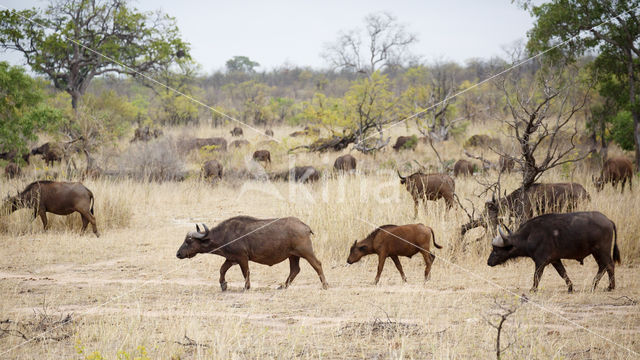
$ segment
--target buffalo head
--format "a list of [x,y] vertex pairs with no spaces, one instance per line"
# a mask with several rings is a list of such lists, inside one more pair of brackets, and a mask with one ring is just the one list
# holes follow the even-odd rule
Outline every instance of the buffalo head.
[[205,224],[202,224],[204,228],[203,233],[200,229],[198,225],[196,225],[196,232],[190,232],[187,234],[183,243],[177,252],[176,256],[180,259],[191,258],[200,253],[207,252],[210,250],[209,247],[211,240],[208,236],[209,234],[209,230]]
[[513,248],[510,238],[512,234],[510,230],[507,228],[508,234],[504,234],[500,225],[497,225],[497,234],[492,241],[492,251],[489,257],[487,264],[490,266],[495,266],[501,264],[505,262],[511,258],[511,251]]
[[367,244],[358,244],[357,240],[355,240],[351,248],[349,256],[347,260],[347,264],[352,264],[359,261],[363,256],[370,254],[373,252],[369,247]]
[[592,174],[592,181],[597,191],[601,191],[602,190],[604,186],[604,182],[602,178],[602,176],[596,179]]
[[397,173],[400,179],[400,183],[404,185],[405,184],[407,179],[406,177],[402,177],[399,171],[397,169]]

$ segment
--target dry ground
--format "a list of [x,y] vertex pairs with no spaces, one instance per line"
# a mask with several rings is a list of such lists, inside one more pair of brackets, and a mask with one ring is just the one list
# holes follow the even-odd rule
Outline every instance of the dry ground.
[[[598,209],[617,222],[623,264],[616,267],[616,291],[604,292],[609,279],[605,276],[595,292],[588,291],[597,266],[591,257],[581,267],[576,261],[564,261],[577,292],[567,295],[565,283],[551,266],[545,270],[538,293],[530,293],[534,264],[525,258],[494,269],[486,265],[490,247],[482,229],[474,230],[462,239],[456,234],[467,216],[459,208],[447,213],[442,202],[430,203],[414,221],[412,201],[393,172],[373,174],[380,160],[358,157],[367,173],[329,178],[312,185],[251,182],[243,184],[225,181],[213,186],[191,178],[181,183],[150,184],[128,181],[97,180],[84,182],[96,194],[96,215],[102,236],[96,239],[92,233],[79,234],[79,215],[65,218],[54,216],[51,229],[45,233],[39,220],[31,222],[28,209],[0,219],[0,330],[0,358],[16,359],[109,358],[128,355],[162,359],[325,358],[411,358],[416,359],[495,358],[496,330],[488,322],[498,323],[500,306],[517,309],[504,323],[502,338],[505,358],[626,359],[639,358],[640,348],[639,191],[623,196],[609,188],[598,194],[590,184],[590,174],[557,170],[544,181],[565,181],[571,176],[585,185],[594,199],[582,209]],[[315,273],[303,259],[301,272],[288,290],[277,290],[288,274],[287,262],[271,267],[251,263],[252,289],[243,293],[240,269],[234,266],[227,275],[230,291],[220,292],[217,272],[224,258],[202,254],[190,260],[178,260],[174,254],[196,221],[212,225],[239,213],[261,217],[297,216],[313,228],[315,252],[321,261],[331,288],[323,291]],[[412,223],[417,221],[433,227],[440,249],[429,281],[422,282],[423,260],[401,258],[409,283],[403,284],[392,262],[388,260],[379,286],[372,285],[377,259],[372,256],[346,268],[345,263],[351,243],[373,231],[374,225]],[[472,195],[481,189],[474,179],[457,179],[457,193],[481,206],[484,199]],[[2,194],[25,185],[27,179],[1,182]],[[303,155],[301,162],[326,163],[320,155]],[[518,179],[515,174],[506,179],[507,188],[513,189]]]

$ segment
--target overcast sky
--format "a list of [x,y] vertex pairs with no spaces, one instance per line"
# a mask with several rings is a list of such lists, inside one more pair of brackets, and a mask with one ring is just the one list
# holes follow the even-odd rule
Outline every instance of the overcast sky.
[[[336,39],[339,31],[362,27],[364,17],[370,13],[384,11],[391,13],[413,33],[417,34],[418,40],[412,51],[427,61],[436,60],[453,60],[462,64],[469,58],[489,58],[496,55],[505,56],[503,48],[526,36],[526,31],[533,25],[530,15],[507,0],[457,0],[441,1],[397,0],[393,1],[371,0],[285,0],[253,1],[239,0],[213,1],[139,0],[132,3],[140,10],[160,10],[175,17],[185,40],[191,44],[193,58],[202,66],[202,71],[209,72],[223,68],[226,61],[236,55],[244,55],[261,64],[260,70],[267,70],[285,64],[308,66],[316,68],[329,66],[320,55],[323,45]],[[35,0],[0,0],[0,5],[11,8],[45,7],[48,2]],[[0,53],[0,59],[20,63],[19,57],[5,53]]]

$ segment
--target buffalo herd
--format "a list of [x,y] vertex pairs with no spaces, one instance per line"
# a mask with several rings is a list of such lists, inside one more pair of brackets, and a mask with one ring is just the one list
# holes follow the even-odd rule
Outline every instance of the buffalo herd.
[[[617,245],[617,229],[615,223],[599,212],[574,212],[580,202],[591,200],[588,192],[579,183],[537,183],[490,200],[485,203],[484,216],[462,226],[461,234],[479,225],[496,231],[487,265],[495,266],[520,257],[530,257],[535,265],[532,291],[536,291],[545,266],[551,264],[565,281],[569,292],[573,292],[573,286],[562,263],[562,259],[576,260],[582,264],[587,256],[592,255],[599,267],[592,284],[594,290],[606,270],[609,277],[608,291],[615,289],[614,263],[620,263],[620,252]],[[323,288],[328,287],[320,262],[314,254],[311,239],[313,232],[310,227],[297,218],[258,219],[246,216],[237,216],[226,220],[211,229],[204,225],[187,234],[176,255],[180,259],[191,258],[200,253],[218,254],[226,259],[220,269],[220,285],[223,291],[227,289],[225,274],[234,265],[238,264],[245,279],[244,289],[250,289],[249,261],[272,266],[289,258],[290,272],[283,286],[288,287],[300,271],[299,258],[304,258],[318,274]],[[428,277],[435,257],[430,248],[431,243],[439,250],[433,229],[422,224],[379,226],[362,240],[353,241],[347,261],[348,265],[357,262],[364,256],[377,253],[378,265],[374,283],[378,284],[387,256],[392,259],[403,281],[407,281],[399,257],[410,257],[420,252],[425,262],[425,281]],[[82,217],[82,232],[91,223],[95,236],[99,236],[94,215],[94,195],[82,183],[74,182],[35,181],[16,195],[4,200],[3,209],[13,212],[21,208],[32,208],[34,218],[40,215],[45,231],[48,226],[46,212],[65,216],[77,211]],[[412,197],[414,204],[414,217],[418,216],[418,206],[422,202],[444,199],[447,211],[453,207],[456,198],[454,178],[444,173],[426,173],[418,172],[404,176],[397,171],[401,183]],[[623,193],[626,182],[632,192],[633,164],[625,157],[613,157],[605,162],[598,178],[591,179],[599,192],[607,182],[615,188],[619,182]],[[298,166],[281,173],[272,174],[270,178],[301,182],[312,182],[320,180],[320,174],[313,166]],[[210,145],[214,150],[227,151],[227,141],[223,138],[198,138],[181,141],[177,148],[182,152]],[[40,154],[48,164],[61,160],[64,151],[57,143],[46,143],[30,151],[30,155]],[[223,174],[223,165],[216,160],[209,160],[202,167],[202,176],[206,179],[221,179]],[[356,158],[348,154],[336,158],[333,168],[339,172],[356,171]],[[455,177],[474,175],[474,165],[466,160],[460,160],[454,164],[453,173]],[[500,173],[513,171],[515,163],[513,158],[501,155],[498,169]],[[253,153],[253,160],[267,164],[272,163],[269,150],[258,150]],[[521,224],[514,233],[498,220],[510,216],[521,216],[514,221]],[[411,137],[397,138],[395,150],[410,148],[416,144]],[[20,175],[20,169],[12,162],[5,169],[7,178]],[[136,141],[146,141],[149,129],[136,134]],[[230,144],[232,148],[248,145],[247,140],[236,140]],[[471,147],[487,141],[483,137],[468,142]],[[242,136],[242,128],[236,127],[230,132],[234,136]],[[306,127],[305,135],[315,131]],[[264,134],[274,136],[269,128]]]

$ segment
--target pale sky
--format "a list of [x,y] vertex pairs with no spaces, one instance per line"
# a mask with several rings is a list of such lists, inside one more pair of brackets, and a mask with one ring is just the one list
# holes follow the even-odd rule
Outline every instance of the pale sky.
[[[526,38],[526,31],[531,27],[533,22],[529,14],[507,0],[461,0],[439,1],[397,0],[393,1],[373,0],[268,0],[185,1],[167,0],[139,0],[132,3],[140,10],[160,10],[175,17],[184,39],[191,44],[192,57],[202,66],[202,70],[208,73],[223,68],[226,61],[236,55],[244,55],[261,64],[259,70],[267,70],[286,64],[323,68],[329,66],[320,55],[324,44],[335,40],[340,30],[347,30],[363,26],[363,17],[374,12],[387,11],[396,17],[411,32],[417,34],[419,40],[413,47],[413,52],[427,61],[438,60],[451,60],[461,63],[470,58],[489,58],[493,56],[505,56],[504,47]],[[21,9],[35,6],[45,7],[48,2],[35,0],[0,0],[0,6]],[[0,60],[8,60],[15,64],[23,62],[18,56],[0,52]]]

